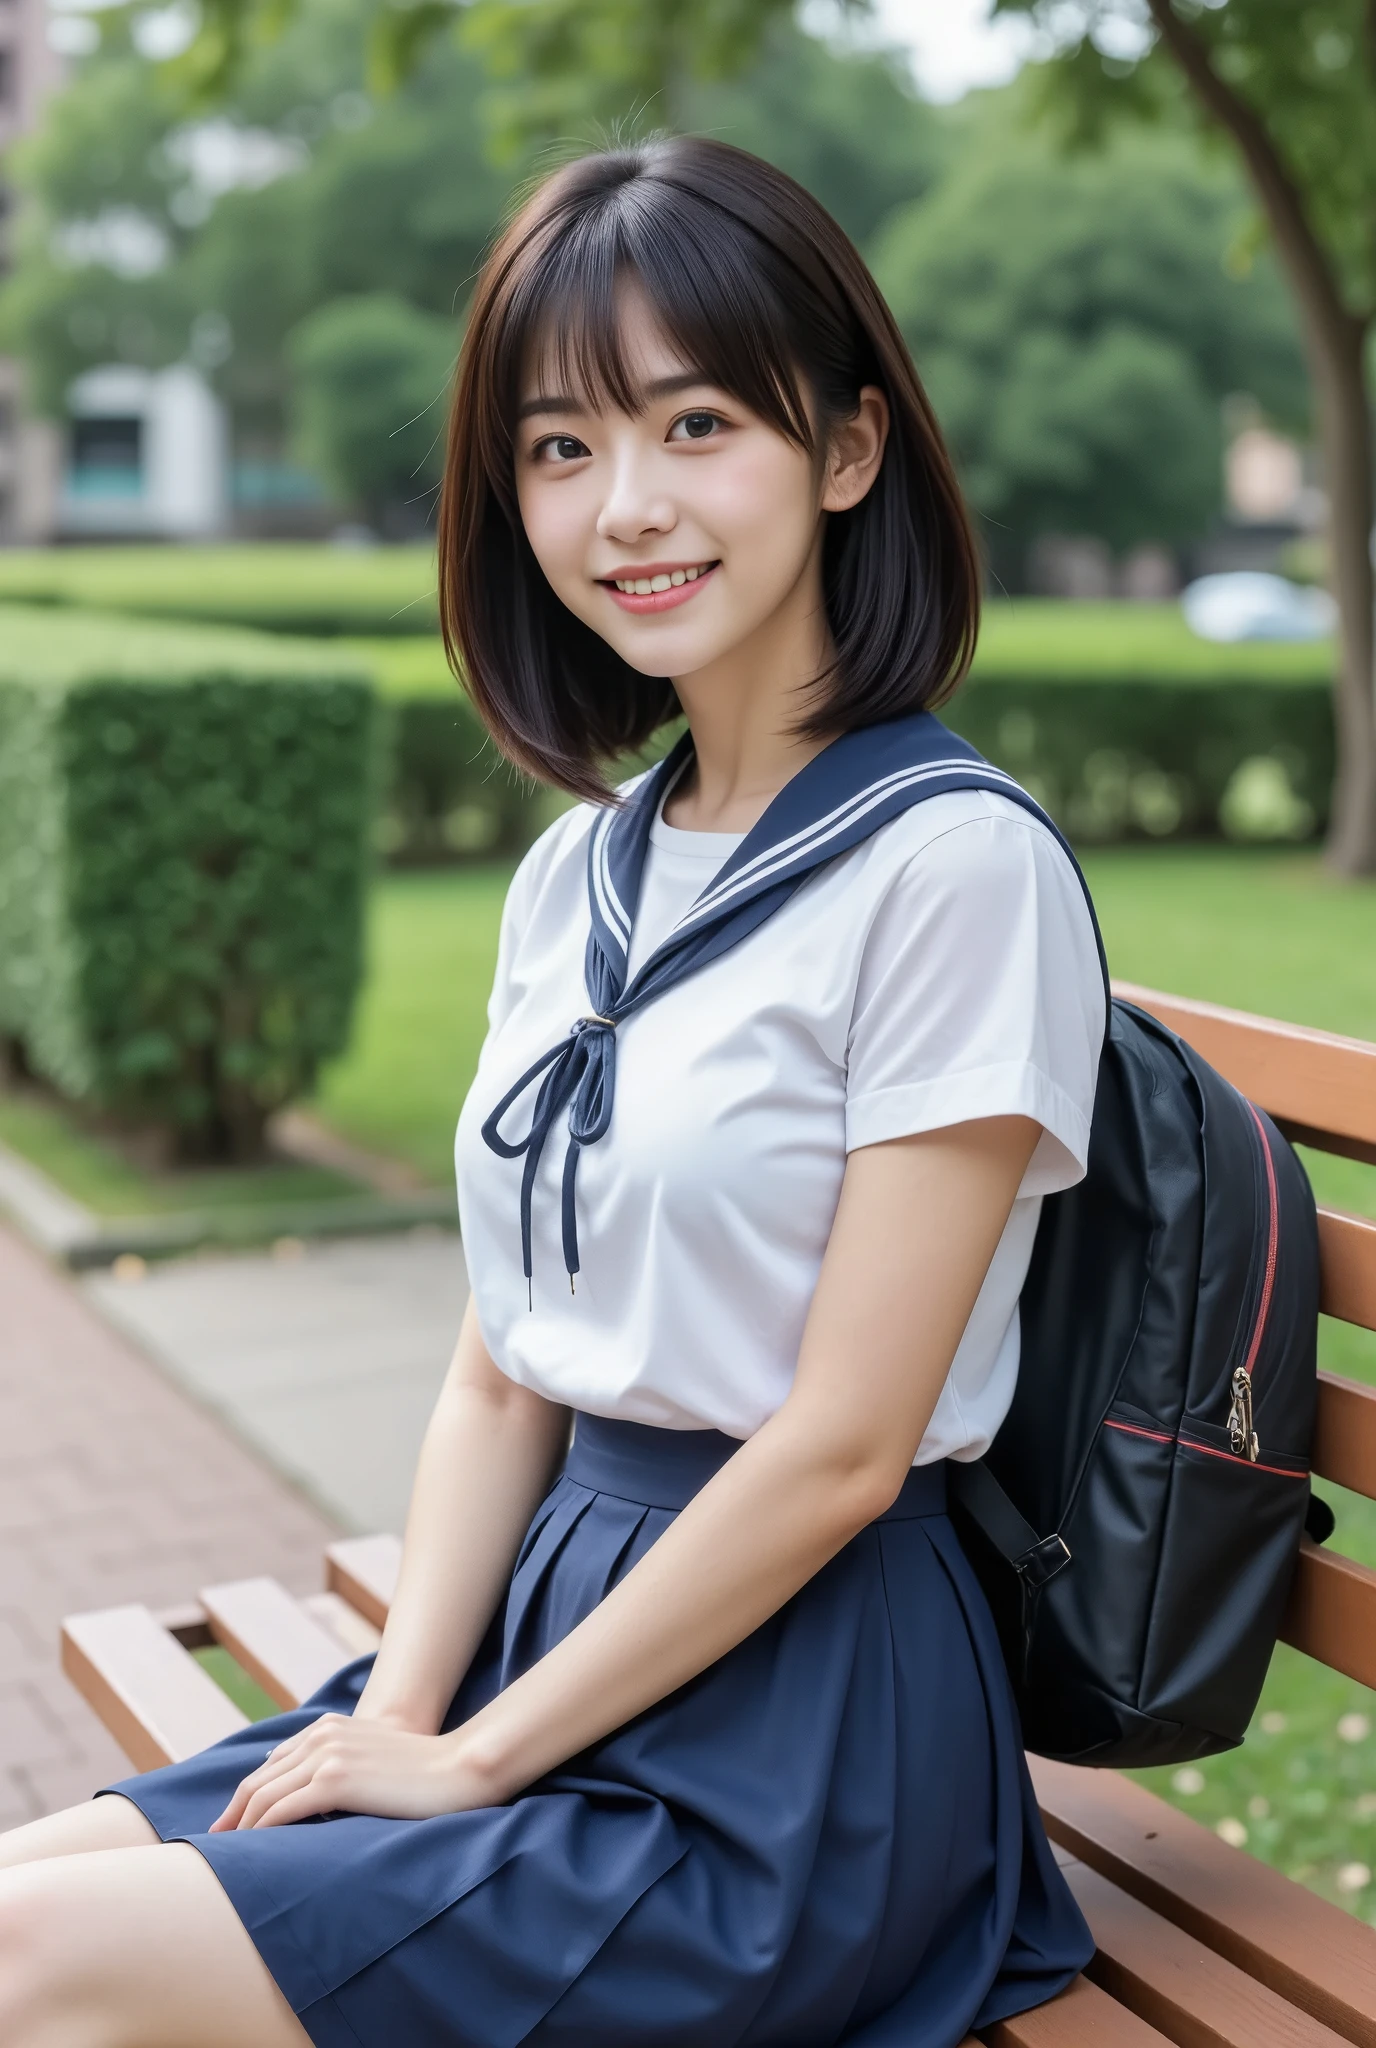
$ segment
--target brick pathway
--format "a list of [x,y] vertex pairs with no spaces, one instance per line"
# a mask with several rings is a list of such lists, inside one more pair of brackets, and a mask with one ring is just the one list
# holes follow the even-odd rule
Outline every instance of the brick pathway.
[[154,1606],[177,1604],[218,1579],[270,1572],[303,1593],[320,1585],[322,1547],[333,1532],[329,1524],[98,1318],[76,1290],[15,1236],[0,1227],[0,1829],[80,1800],[129,1765],[58,1667],[58,1627],[65,1613],[138,1599]]

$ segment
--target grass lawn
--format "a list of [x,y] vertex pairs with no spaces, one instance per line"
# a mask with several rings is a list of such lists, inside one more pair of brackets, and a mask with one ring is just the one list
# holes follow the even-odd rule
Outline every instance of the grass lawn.
[[454,1128],[486,1028],[486,1005],[494,968],[499,918],[511,868],[487,867],[383,877],[374,888],[370,915],[368,980],[357,1011],[350,1051],[326,1072],[313,1107],[335,1128],[364,1146],[408,1159],[437,1185],[452,1184]]
[[[1114,971],[1123,978],[1355,1035],[1376,1038],[1376,887],[1336,883],[1310,854],[1157,847],[1102,851],[1086,859]],[[329,1120],[365,1144],[402,1153],[438,1180],[450,1176],[453,1124],[480,1045],[506,870],[491,869],[380,880],[373,899],[371,973],[351,1052],[328,1073],[317,1105]],[[1369,1693],[1282,1647],[1277,1652],[1252,1731],[1244,1748],[1183,1771],[1141,1772],[1143,1782],[1253,1850],[1353,1910],[1375,1921],[1376,1810],[1376,1703]],[[1311,1155],[1308,1160],[1321,1199],[1376,1214],[1376,1171]],[[1339,1513],[1338,1547],[1376,1565],[1376,1506],[1324,1487]],[[1321,1356],[1334,1369],[1376,1382],[1376,1337],[1324,1324]]]
[[254,1169],[187,1169],[163,1172],[145,1170],[132,1162],[111,1138],[76,1121],[69,1111],[38,1091],[0,1094],[0,1140],[53,1178],[72,1197],[105,1217],[139,1217],[232,1207],[317,1202],[360,1192],[356,1183],[326,1169],[285,1163]]

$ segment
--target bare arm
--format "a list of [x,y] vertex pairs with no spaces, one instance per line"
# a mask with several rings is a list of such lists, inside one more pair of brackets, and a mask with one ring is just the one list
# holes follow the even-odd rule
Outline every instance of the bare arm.
[[487,1354],[470,1298],[449,1370],[421,1447],[408,1515],[400,1577],[375,1665],[357,1708],[357,1715],[434,1736],[503,1594],[523,1535],[563,1456],[570,1424],[569,1411],[506,1379]]
[[426,1739],[328,1717],[293,1740],[239,1789],[224,1825],[270,1825],[334,1808],[411,1816],[499,1803],[682,1685],[745,1638],[895,1499],[924,1433],[1040,1132],[1030,1119],[1004,1116],[862,1149],[852,1155],[802,1342],[794,1385],[782,1407],[708,1482],[626,1577],[563,1641],[456,1732]]

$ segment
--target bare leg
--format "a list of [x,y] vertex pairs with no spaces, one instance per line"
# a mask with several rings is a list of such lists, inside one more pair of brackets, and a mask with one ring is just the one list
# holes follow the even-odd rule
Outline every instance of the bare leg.
[[53,1857],[0,1872],[0,2039],[7,2048],[248,2048],[309,2048],[308,2039],[204,1859],[186,1843]]
[[0,1833],[0,1871],[41,1860],[111,1848],[123,1849],[157,1844],[159,1837],[132,1801],[118,1795],[109,1795]]

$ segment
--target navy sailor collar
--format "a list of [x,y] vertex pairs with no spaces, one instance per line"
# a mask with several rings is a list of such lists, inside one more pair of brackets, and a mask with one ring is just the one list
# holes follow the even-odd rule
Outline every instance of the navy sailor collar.
[[[981,789],[1000,794],[1039,818],[1077,863],[1053,822],[1018,784],[925,711],[839,735],[791,778],[689,908],[627,984],[628,952],[653,820],[694,757],[691,735],[685,733],[660,763],[630,786],[621,804],[601,812],[589,835],[587,873],[590,925],[584,961],[589,1011],[508,1090],[481,1128],[485,1143],[502,1158],[524,1157],[520,1201],[523,1272],[531,1286],[531,1212],[535,1175],[555,1116],[568,1104],[562,1195],[562,1246],[571,1287],[579,1266],[574,1187],[579,1151],[607,1134],[613,1109],[617,1028],[638,1009],[735,946],[784,904],[811,873],[857,845],[914,804],[955,789]],[[522,1138],[506,1139],[499,1128],[509,1109],[538,1081],[529,1128]]]

